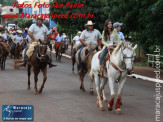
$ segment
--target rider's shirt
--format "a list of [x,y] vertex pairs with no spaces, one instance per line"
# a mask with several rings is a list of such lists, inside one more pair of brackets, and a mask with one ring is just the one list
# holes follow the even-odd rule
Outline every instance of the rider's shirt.
[[113,33],[112,35],[111,33],[110,38],[108,41],[108,45],[111,46],[113,45]]
[[7,36],[6,33],[3,33],[2,36],[4,39],[5,40],[7,40]]
[[56,38],[57,42],[59,42],[64,41],[64,40],[63,36],[58,35]]
[[78,36],[76,36],[72,39],[74,40],[76,45],[81,44],[80,39],[80,37]]
[[122,32],[118,32],[119,39],[122,41],[124,38],[125,40],[125,38]]
[[39,39],[42,41],[44,41],[44,36],[49,34],[48,28],[47,28],[43,23],[41,27],[38,26],[36,22],[35,24],[32,24],[29,29],[28,31],[30,31],[33,35],[35,38],[36,39],[38,40]]
[[25,33],[25,32],[21,35],[26,38],[28,34],[29,33]]
[[21,42],[23,39],[23,37],[18,35],[16,35],[15,38],[15,42],[17,43],[21,43]]
[[89,30],[84,30],[81,34],[80,39],[84,40],[87,44],[90,44],[97,45],[98,40],[101,39],[101,33],[96,29],[95,29],[91,32],[87,31]]
[[13,40],[16,35],[11,34],[10,36],[12,40]]

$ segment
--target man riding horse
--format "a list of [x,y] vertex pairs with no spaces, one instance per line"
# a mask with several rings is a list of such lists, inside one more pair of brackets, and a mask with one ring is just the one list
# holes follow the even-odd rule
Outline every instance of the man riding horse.
[[97,42],[101,40],[101,34],[98,30],[93,28],[93,25],[96,24],[91,21],[88,21],[86,25],[87,27],[87,29],[82,32],[80,36],[80,42],[82,43],[82,47],[80,49],[78,56],[79,60],[78,58],[79,63],[78,66],[79,73],[81,71],[82,65],[81,67],[82,63],[81,58],[81,53],[83,48],[91,45],[97,46]]
[[[93,21],[88,21],[86,25],[87,25],[88,29],[84,30],[81,34],[80,39],[81,44],[82,42],[82,47],[80,48],[76,54],[76,57],[78,65],[78,72],[80,79],[81,84],[80,89],[80,90],[85,91],[84,84],[84,79],[85,75],[88,71],[89,74],[91,67],[91,61],[93,56],[98,48],[98,41],[102,40],[101,39],[101,34],[98,30],[93,28],[94,23],[91,22]],[[93,82],[91,82],[90,89],[90,94],[93,94]]]
[[[49,41],[49,33],[48,29],[43,23],[43,18],[40,16],[38,16],[37,20],[36,18],[37,22],[37,23],[31,25],[28,31],[29,36],[31,39],[29,47],[29,49],[27,48],[24,50],[23,58],[24,64],[22,65],[25,65],[27,60],[26,61],[26,56],[24,56],[25,55],[27,54],[28,58],[30,58],[32,56],[34,49],[35,46],[40,44],[39,41],[42,40],[40,41],[45,41],[47,44]],[[55,66],[57,66],[52,64],[51,52],[49,48],[49,46],[47,51],[49,58],[49,63],[48,61],[49,67],[50,68]]]

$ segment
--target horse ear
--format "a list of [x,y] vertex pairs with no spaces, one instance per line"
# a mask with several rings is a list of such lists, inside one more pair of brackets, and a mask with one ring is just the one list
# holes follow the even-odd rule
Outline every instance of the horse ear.
[[136,44],[133,49],[136,50],[137,46],[137,44]]

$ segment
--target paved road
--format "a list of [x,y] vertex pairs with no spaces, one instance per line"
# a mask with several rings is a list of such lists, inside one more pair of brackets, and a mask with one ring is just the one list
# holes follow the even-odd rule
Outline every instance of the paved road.
[[[77,74],[72,74],[71,69],[71,63],[69,59],[64,58],[62,63],[57,63],[58,65],[56,68],[48,69],[48,78],[43,91],[42,95],[33,95],[33,74],[31,78],[32,78],[31,91],[26,91],[27,85],[27,77],[25,68],[15,69],[11,66],[13,61],[7,59],[6,67],[6,71],[0,71],[0,106],[4,104],[17,104],[15,105],[24,104],[30,104],[34,106],[34,122],[155,122],[155,103],[154,99],[155,89],[155,84],[151,82],[130,78],[128,78],[123,91],[123,97],[122,114],[118,115],[116,114],[115,110],[111,112],[107,110],[107,103],[104,104],[105,108],[104,112],[99,111],[99,110],[96,106],[96,93],[93,97],[89,93],[89,80],[88,75],[85,79],[85,84],[86,92],[84,93],[79,90],[79,82]],[[107,83],[106,90],[106,95],[109,100],[109,88]],[[39,80],[38,85],[42,84],[42,74],[39,74]],[[0,114],[0,121],[2,120],[1,117],[1,111]],[[163,113],[163,109],[161,109],[161,114]],[[163,120],[163,114],[160,119]],[[161,90],[161,94],[163,94],[163,90]],[[161,108],[163,104],[161,101]]]

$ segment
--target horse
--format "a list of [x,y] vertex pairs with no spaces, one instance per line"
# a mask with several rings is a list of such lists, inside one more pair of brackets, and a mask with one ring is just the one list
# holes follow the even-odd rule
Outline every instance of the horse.
[[121,113],[120,105],[122,104],[122,99],[121,101],[122,95],[122,90],[127,77],[127,74],[131,72],[133,69],[134,58],[136,55],[135,51],[137,47],[137,45],[136,44],[133,48],[131,43],[126,41],[127,42],[122,42],[115,48],[110,56],[110,59],[106,61],[106,66],[103,71],[104,76],[103,77],[101,82],[100,84],[100,79],[98,75],[98,74],[100,70],[100,65],[99,60],[98,58],[101,52],[101,51],[98,52],[93,56],[91,64],[91,70],[89,75],[91,80],[95,80],[96,89],[97,95],[97,105],[101,111],[103,111],[105,110],[103,105],[102,102],[102,97],[101,95],[105,93],[101,91],[104,90],[105,84],[108,82],[111,94],[111,98],[108,104],[108,107],[109,111],[112,111],[112,109],[114,102],[115,95],[114,86],[114,81],[115,83],[118,79],[118,89],[116,105],[116,111],[118,114]]
[[56,61],[60,61],[61,63],[61,59],[62,55],[65,51],[65,41],[62,41],[58,48],[55,48],[56,52]]
[[[80,91],[81,89],[84,93],[85,92],[84,83],[84,78],[87,72],[90,73],[91,65],[91,61],[93,56],[96,52],[98,49],[99,48],[93,45],[89,45],[88,47],[83,48],[81,55],[82,62],[81,67],[82,65],[81,69],[82,70],[78,73],[80,81]],[[94,94],[93,89],[93,80],[89,80],[91,81],[90,84],[90,94],[92,95]],[[78,59],[79,51],[81,50],[78,50],[75,56],[76,58],[77,66],[79,63],[78,64]],[[86,57],[85,54],[87,53],[88,53]]]
[[[31,71],[31,67],[33,67],[34,77],[34,94],[41,93],[42,93],[43,88],[44,88],[45,83],[47,79],[47,66],[49,58],[46,52],[47,52],[47,47],[48,49],[47,43],[44,43],[40,41],[40,45],[36,45],[34,48],[34,51],[30,59],[28,59],[27,64],[27,69],[28,79],[28,83],[27,90],[30,90],[30,79]],[[43,74],[43,82],[40,89],[38,91],[37,87],[38,75],[40,71],[41,70]]]
[[2,70],[5,70],[5,64],[8,54],[7,50],[5,48],[1,42],[0,45],[0,65]]

